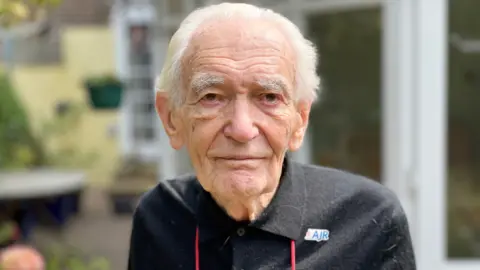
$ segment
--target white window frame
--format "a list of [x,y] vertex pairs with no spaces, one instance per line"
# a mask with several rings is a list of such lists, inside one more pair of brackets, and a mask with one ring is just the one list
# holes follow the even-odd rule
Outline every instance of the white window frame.
[[[382,183],[396,192],[406,211],[414,232],[416,216],[414,212],[416,200],[414,182],[411,177],[413,168],[411,164],[412,126],[411,106],[412,92],[408,85],[399,83],[410,75],[407,71],[408,62],[402,63],[410,59],[407,54],[412,54],[409,38],[404,39],[400,37],[397,13],[399,11],[395,0],[388,1],[376,0],[326,0],[320,1],[298,0],[290,0],[289,4],[275,7],[276,10],[285,14],[304,32],[306,31],[305,19],[307,14],[322,14],[380,7],[382,14],[384,26],[382,45],[383,49],[382,78],[383,83],[381,92],[382,98],[382,157],[383,161],[382,176]],[[293,153],[293,157],[300,161],[310,163],[312,162],[310,138],[312,134],[307,134],[304,144],[299,151]],[[405,67],[399,69],[400,62]],[[405,46],[399,46],[401,40]]]
[[[472,260],[451,260],[447,259],[446,216],[447,203],[446,192],[446,167],[447,79],[447,54],[448,8],[447,0],[349,0],[297,1],[293,0],[291,4],[283,8],[296,18],[304,18],[305,12],[318,13],[326,13],[381,6],[384,26],[383,41],[383,84],[382,88],[383,110],[383,149],[384,169],[382,182],[397,193],[408,215],[416,252],[418,269],[423,270],[437,269],[442,270],[469,270],[480,269],[480,259]],[[310,160],[307,140],[299,155],[304,159]]]
[[[127,85],[129,85],[133,80],[142,79],[142,75],[139,74],[141,70],[149,73],[144,75],[144,79],[148,77],[151,85],[150,90],[150,97],[146,96],[145,89],[141,88],[136,89],[136,88],[127,87],[124,97],[125,102],[123,107],[128,107],[129,112],[127,120],[130,132],[134,134],[137,128],[143,129],[150,125],[152,126],[153,130],[152,138],[135,138],[135,135],[129,137],[132,139],[128,142],[132,144],[132,150],[136,155],[147,158],[155,158],[156,150],[154,146],[157,144],[158,139],[158,135],[155,131],[159,127],[155,127],[156,122],[153,114],[151,116],[150,123],[148,123],[147,114],[143,112],[144,115],[137,119],[140,113],[135,110],[139,109],[135,107],[142,104],[146,107],[149,97],[153,103],[154,95],[154,88],[155,74],[153,46],[154,38],[154,24],[148,21],[129,21],[127,24],[127,31],[130,31],[130,27],[135,26],[146,26],[148,29],[147,40],[150,51],[150,64],[146,66],[136,65],[132,65],[129,59],[127,67],[128,68]],[[130,58],[130,47],[128,46],[127,58]],[[138,121],[142,121],[144,123],[138,123]]]
[[[447,270],[469,270],[480,269],[480,258],[468,260],[449,260],[447,256],[447,239],[446,235],[447,217],[447,155],[447,123],[448,118],[447,85],[448,75],[447,71],[448,63],[447,47],[448,41],[448,0],[417,0],[412,3],[413,17],[416,22],[415,44],[418,50],[414,63],[417,75],[415,88],[417,109],[415,130],[415,137],[417,141],[414,154],[417,164],[415,177],[418,184],[419,199],[418,210],[419,221],[418,228],[419,250],[424,258],[430,256],[431,264],[423,263],[424,268]],[[404,22],[413,19],[411,18],[404,18]]]
[[[130,73],[130,66],[128,58],[129,40],[129,26],[137,24],[144,24],[149,26],[152,32],[155,32],[155,27],[157,27],[155,9],[147,2],[143,3],[124,5],[120,3],[116,3],[112,10],[111,25],[114,32],[115,39],[116,71],[120,78],[128,80]],[[134,140],[133,133],[134,126],[133,119],[133,107],[134,103],[127,91],[124,95],[121,108],[119,112],[119,138],[122,155],[135,155],[148,160],[159,160],[161,155],[160,150],[164,141],[161,137],[160,130],[159,121],[153,122],[155,132],[153,141],[139,142]],[[156,55],[156,51],[152,49],[152,72],[156,72],[158,68],[155,63]],[[151,45],[153,49],[155,41],[153,36]],[[152,86],[152,99],[154,90]],[[154,80],[154,74],[152,74],[152,80]]]

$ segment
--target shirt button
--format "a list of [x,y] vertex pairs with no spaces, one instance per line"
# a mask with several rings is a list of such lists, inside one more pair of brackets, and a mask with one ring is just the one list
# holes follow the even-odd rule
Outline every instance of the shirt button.
[[238,236],[242,236],[245,235],[245,229],[244,228],[241,228],[237,229],[237,234]]

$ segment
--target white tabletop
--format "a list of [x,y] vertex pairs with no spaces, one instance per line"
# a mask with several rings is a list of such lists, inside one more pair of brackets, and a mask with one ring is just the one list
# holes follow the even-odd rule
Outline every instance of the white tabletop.
[[84,187],[85,183],[85,177],[84,173],[77,171],[71,171],[51,170],[46,169],[42,170],[21,171],[5,172],[0,172],[0,200],[5,199],[24,199],[39,198],[58,195],[65,194],[78,190]]

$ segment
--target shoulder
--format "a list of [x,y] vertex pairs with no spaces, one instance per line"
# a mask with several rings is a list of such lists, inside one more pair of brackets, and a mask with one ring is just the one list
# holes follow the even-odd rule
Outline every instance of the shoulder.
[[130,269],[162,269],[165,267],[171,269],[170,264],[173,260],[168,260],[175,250],[177,253],[186,247],[182,245],[188,242],[189,239],[194,239],[195,228],[194,213],[196,200],[200,187],[195,177],[191,175],[187,175],[173,179],[161,181],[157,185],[142,196],[136,208],[133,216],[130,242],[129,265]]
[[308,228],[326,228],[332,237],[329,242],[336,252],[342,251],[349,255],[352,251],[352,242],[359,249],[355,251],[356,258],[366,264],[362,268],[370,269],[415,269],[414,255],[407,218],[400,202],[394,192],[377,182],[362,176],[339,170],[317,166],[297,164],[298,170],[304,173],[306,195],[306,207],[303,225]]
[[398,205],[399,203],[397,196],[389,189],[380,183],[366,177],[349,172],[331,168],[313,165],[307,165],[296,163],[295,165],[303,172],[305,179],[307,190],[310,195],[317,195],[331,201],[346,200],[359,200],[365,203],[372,203],[376,204],[381,203],[393,206]]
[[399,200],[395,193],[380,183],[368,178],[352,173],[336,169],[312,165],[306,165],[295,163],[296,169],[302,171],[304,175],[307,197],[306,201],[307,209],[311,215],[322,214],[330,215],[336,219],[340,218],[360,220],[367,219],[380,221],[383,220],[387,221],[395,216],[399,217],[405,216]]
[[167,215],[172,218],[174,212],[177,215],[182,214],[183,216],[194,215],[196,202],[198,194],[201,190],[201,187],[194,175],[185,175],[170,179],[161,181],[153,188],[145,193],[140,199],[134,214],[134,218],[140,216],[143,218],[155,216],[159,218]]

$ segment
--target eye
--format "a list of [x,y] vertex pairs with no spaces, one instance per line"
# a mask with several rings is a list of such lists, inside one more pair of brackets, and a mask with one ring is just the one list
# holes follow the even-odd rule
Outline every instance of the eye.
[[266,104],[269,105],[274,105],[281,101],[282,101],[281,95],[274,93],[268,93],[261,95],[261,101]]
[[219,104],[222,100],[222,99],[221,95],[214,93],[206,93],[200,100],[200,101],[202,104],[210,106]]
[[213,93],[209,93],[205,95],[202,99],[202,100],[209,101],[214,101],[218,99],[218,95]]

